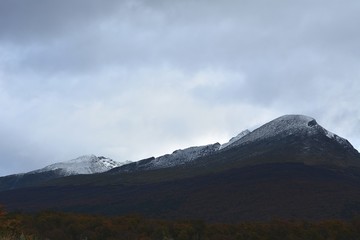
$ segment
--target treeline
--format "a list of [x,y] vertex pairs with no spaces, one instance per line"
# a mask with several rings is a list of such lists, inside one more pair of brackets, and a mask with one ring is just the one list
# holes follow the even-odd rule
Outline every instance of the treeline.
[[101,239],[128,240],[149,240],[153,239],[160,240],[236,240],[281,240],[285,239],[292,240],[301,240],[305,239],[310,240],[345,240],[360,239],[360,218],[351,221],[329,220],[317,222],[297,221],[281,221],[277,220],[266,222],[250,222],[235,224],[215,224],[205,223],[201,221],[175,221],[153,220],[147,219],[137,216],[110,217],[52,212],[44,212],[37,214],[31,214],[11,213],[5,214],[3,211],[0,215],[0,240],[13,240],[17,239],[26,240],[62,240],[66,239],[81,240]]

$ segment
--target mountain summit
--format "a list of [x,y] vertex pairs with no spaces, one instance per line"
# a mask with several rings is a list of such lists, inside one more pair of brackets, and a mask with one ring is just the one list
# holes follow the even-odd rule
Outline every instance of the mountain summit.
[[319,125],[314,118],[302,115],[284,115],[260,127],[252,132],[253,133],[248,134],[231,145],[234,146],[245,144],[266,139],[285,137],[293,135],[301,136],[303,138],[312,137],[316,135],[325,135],[330,139],[334,140],[348,148],[352,148],[351,144],[346,140],[332,133]]
[[300,161],[306,164],[325,165],[350,166],[360,166],[360,154],[347,140],[327,130],[318,124],[315,119],[307,116],[299,115],[285,115],[274,120],[256,129],[231,145],[232,148],[236,147],[239,150],[244,151],[253,156],[264,156],[271,161]]

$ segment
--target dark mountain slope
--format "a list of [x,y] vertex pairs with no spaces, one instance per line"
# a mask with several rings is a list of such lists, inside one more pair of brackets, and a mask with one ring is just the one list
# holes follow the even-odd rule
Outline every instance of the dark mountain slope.
[[3,192],[0,196],[0,202],[4,203],[10,210],[21,209],[28,211],[35,211],[47,209],[53,209],[80,212],[110,214],[128,214],[137,213],[148,217],[172,219],[188,218],[193,219],[203,219],[216,222],[234,222],[244,220],[265,220],[275,218],[290,218],[313,219],[338,218],[350,218],[360,213],[360,176],[357,171],[330,169],[296,163],[278,163],[253,166],[230,170],[220,173],[161,183],[126,186],[122,185],[106,186],[71,186],[32,188]]
[[19,188],[20,187],[24,188],[25,187],[29,187],[38,185],[48,181],[49,180],[57,178],[64,177],[63,176],[60,170],[52,170],[50,171],[33,174],[32,173],[26,174],[21,174],[5,176],[0,178],[0,191]]

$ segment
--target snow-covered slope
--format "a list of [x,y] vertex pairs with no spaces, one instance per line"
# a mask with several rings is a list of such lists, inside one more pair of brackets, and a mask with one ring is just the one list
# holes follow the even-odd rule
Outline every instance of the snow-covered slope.
[[226,143],[221,145],[218,143],[201,146],[190,147],[185,149],[176,150],[171,154],[167,154],[156,158],[151,161],[149,161],[147,165],[149,169],[153,169],[171,167],[184,164],[195,160],[201,157],[204,157],[213,154],[222,149],[231,148],[233,143],[239,140],[251,132],[248,130],[244,130],[236,136],[232,138]]
[[222,149],[230,147],[234,142],[236,142],[251,132],[247,129],[243,131],[236,136],[230,139],[229,142],[226,143],[221,145],[219,150]]
[[170,167],[187,163],[201,157],[203,157],[211,154],[220,149],[220,144],[218,143],[214,143],[216,144],[211,144],[209,145],[192,147],[184,149],[177,150],[172,153],[173,154],[168,154],[155,158],[149,165],[150,168],[161,168]]
[[165,168],[179,166],[190,162],[202,157],[204,157],[212,154],[219,150],[221,145],[218,143],[214,143],[216,144],[211,144],[203,146],[199,146],[191,147],[184,149],[175,150],[172,154],[168,154],[155,158],[154,157],[127,164],[115,169],[111,172],[127,172],[143,170],[149,170]]
[[256,129],[250,133],[237,140],[232,143],[232,146],[244,145],[252,142],[281,136],[298,135],[307,136],[311,136],[315,134],[320,134],[325,135],[329,138],[334,140],[343,145],[348,145],[349,143],[346,139],[342,138],[331,132],[325,129],[317,123],[315,119],[307,116],[301,115],[284,115]]
[[108,158],[102,157],[98,157],[94,155],[85,155],[75,159],[63,162],[56,163],[45,167],[41,169],[30,172],[31,174],[45,172],[57,170],[57,171],[61,172],[62,175],[66,176],[80,174],[88,174],[99,173],[107,171],[113,168],[121,166],[125,164],[130,163],[128,162],[120,163]]

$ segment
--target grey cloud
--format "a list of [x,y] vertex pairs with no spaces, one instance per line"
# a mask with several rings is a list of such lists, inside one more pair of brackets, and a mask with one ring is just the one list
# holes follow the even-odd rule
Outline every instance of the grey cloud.
[[[295,7],[288,3],[274,4],[263,2],[251,3],[247,1],[239,2],[227,1],[220,3],[213,1],[210,5],[201,2],[193,3],[186,1],[179,3],[159,1],[139,2],[131,12],[126,6],[112,6],[114,10],[107,15],[100,11],[104,15],[96,16],[88,24],[84,21],[76,21],[76,10],[69,17],[82,32],[69,34],[63,33],[56,42],[46,43],[37,51],[24,60],[23,66],[31,65],[61,71],[75,69],[84,71],[112,64],[129,66],[162,64],[167,63],[186,68],[223,65],[226,67],[243,68],[247,71],[254,72],[253,66],[257,66],[257,70],[267,70],[264,65],[268,65],[269,59],[276,60],[281,64],[299,51],[306,50],[313,51],[311,44],[318,42],[315,51],[319,51],[323,41],[329,42],[339,35],[331,36],[333,32],[343,31],[343,26],[348,21],[356,22],[357,17],[340,14],[340,23],[335,25],[332,20],[325,21],[338,12],[337,4],[331,3],[320,9],[323,3],[311,4],[311,8],[306,4],[295,4]],[[88,17],[92,15],[92,11],[86,8],[89,4],[84,4],[85,10],[80,12]],[[326,52],[341,50],[334,42]],[[73,6],[65,1],[64,5],[79,10],[80,4]],[[356,28],[348,27],[347,34],[353,34]],[[316,21],[323,16],[325,22]],[[308,10],[313,8],[318,11],[313,12]],[[315,14],[319,17],[313,20]],[[113,4],[100,4],[108,6]],[[321,10],[322,16],[317,12]],[[328,28],[333,25],[335,29]],[[93,27],[86,28],[86,25]]]
[[82,0],[72,1],[63,1],[59,2],[55,1],[37,0],[31,2],[22,0],[5,0],[0,3],[1,26],[1,35],[0,39],[25,44],[30,41],[30,43],[39,42],[55,41],[58,37],[63,38],[70,34],[83,31],[88,26],[92,26],[108,15],[112,15],[118,9],[126,6],[127,1],[114,1],[110,0],[105,4],[95,0],[86,1]]

